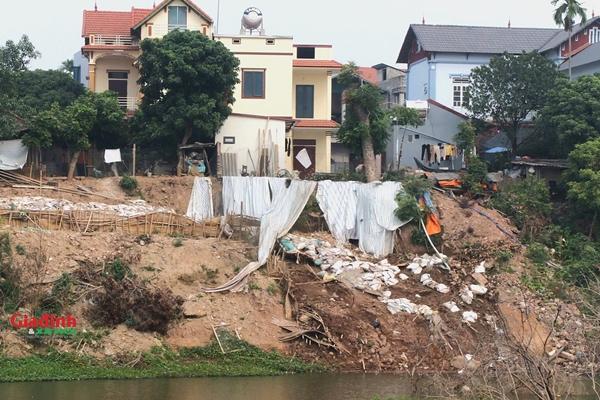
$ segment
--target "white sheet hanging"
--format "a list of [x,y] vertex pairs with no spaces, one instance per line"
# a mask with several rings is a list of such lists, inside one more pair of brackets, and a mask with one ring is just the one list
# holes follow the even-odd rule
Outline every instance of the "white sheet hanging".
[[343,182],[321,181],[318,185],[316,197],[328,226],[330,231],[338,242],[344,243],[351,239],[357,239],[356,228],[357,195],[356,190],[361,183],[357,182]]
[[271,197],[269,187],[269,177],[253,177],[223,176],[223,188],[222,192],[223,198],[223,209],[226,216],[232,214],[238,215],[242,214],[256,218],[261,218],[269,208],[271,204]]
[[112,163],[120,162],[122,161],[120,149],[105,149],[104,157],[105,163],[109,164]]
[[297,220],[309,199],[315,188],[317,182],[311,181],[307,181],[293,180],[288,187],[281,190],[277,196],[273,200],[273,205],[265,214],[261,219],[258,255],[258,261],[250,263],[245,267],[233,278],[228,282],[216,288],[208,288],[202,289],[206,292],[220,292],[229,290],[234,291],[239,290],[249,275],[257,270],[267,262],[268,258],[272,251],[277,239],[282,237],[287,234]]
[[195,178],[187,211],[186,216],[197,221],[201,221],[212,218],[214,214],[213,209],[212,182],[210,178],[204,177],[197,177]]
[[320,207],[323,212],[330,231],[339,242],[346,242],[350,239],[358,239],[361,250],[379,257],[383,257],[393,252],[394,241],[393,236],[394,231],[407,223],[397,219],[394,213],[397,207],[395,200],[396,194],[403,190],[400,182],[376,182],[368,184],[356,182],[343,182],[321,181],[317,191],[317,199]]
[[17,170],[23,168],[27,161],[28,147],[23,144],[22,140],[19,139],[15,140],[0,141],[0,170]]
[[385,257],[393,252],[394,244],[394,231],[410,221],[400,221],[396,216],[394,211],[398,208],[395,199],[397,194],[403,190],[401,183],[397,182],[375,182],[368,184],[361,184],[357,189],[357,234],[359,241],[359,248],[365,252],[375,255],[377,257]]

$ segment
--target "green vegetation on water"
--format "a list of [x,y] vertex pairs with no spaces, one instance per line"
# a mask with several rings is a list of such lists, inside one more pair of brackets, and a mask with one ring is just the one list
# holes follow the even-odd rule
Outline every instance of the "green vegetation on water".
[[141,356],[132,354],[126,357],[113,357],[102,360],[87,356],[81,356],[68,353],[61,353],[51,349],[47,353],[33,355],[23,358],[7,358],[0,355],[0,382],[69,380],[114,379],[196,377],[271,376],[300,373],[325,372],[325,367],[315,364],[308,364],[300,360],[283,356],[275,352],[265,352],[240,340],[228,338],[228,344],[236,349],[232,352],[223,355],[218,344],[214,343],[202,348],[189,348],[178,350],[172,350],[164,348],[156,348]]

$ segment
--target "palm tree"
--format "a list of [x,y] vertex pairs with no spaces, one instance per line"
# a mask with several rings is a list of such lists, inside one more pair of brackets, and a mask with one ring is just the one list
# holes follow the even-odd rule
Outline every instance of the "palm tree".
[[580,24],[584,24],[587,18],[586,13],[586,9],[582,7],[580,1],[576,0],[552,0],[552,5],[556,6],[560,1],[560,5],[555,9],[554,16],[554,20],[556,24],[564,28],[569,34],[569,47],[568,51],[569,79],[572,79],[571,59],[572,39],[572,34],[575,23],[575,19],[578,15],[580,18]]

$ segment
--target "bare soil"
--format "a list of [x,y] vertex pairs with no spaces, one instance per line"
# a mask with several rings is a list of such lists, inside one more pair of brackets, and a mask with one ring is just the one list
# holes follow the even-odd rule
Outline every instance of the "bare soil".
[[[41,292],[47,292],[63,273],[71,273],[83,265],[98,265],[116,258],[124,260],[136,275],[157,287],[166,287],[184,299],[184,318],[172,325],[166,336],[137,332],[122,325],[108,331],[96,344],[82,347],[75,343],[59,342],[59,347],[69,351],[78,351],[98,356],[105,356],[134,351],[145,351],[160,344],[178,347],[201,346],[208,344],[213,338],[213,328],[224,327],[250,343],[267,350],[273,349],[311,361],[321,362],[344,371],[363,371],[415,372],[452,370],[451,359],[462,354],[472,354],[479,360],[494,359],[498,352],[496,341],[497,329],[503,317],[517,321],[525,315],[532,315],[541,333],[551,322],[552,309],[528,292],[519,282],[518,271],[523,268],[521,249],[491,221],[450,198],[436,193],[434,197],[444,228],[444,252],[451,256],[452,273],[436,269],[426,270],[434,280],[450,286],[451,292],[443,295],[420,284],[419,277],[404,271],[411,278],[391,288],[393,298],[406,298],[418,304],[425,304],[439,312],[439,320],[432,322],[414,314],[392,314],[378,298],[335,281],[326,283],[316,275],[317,268],[290,260],[279,262],[282,274],[268,276],[265,268],[252,275],[247,291],[239,293],[207,294],[201,291],[201,287],[216,286],[227,281],[256,256],[256,247],[244,241],[209,239],[183,239],[180,245],[174,238],[155,235],[148,240],[114,233],[79,234],[71,232],[11,231],[13,249],[19,244],[25,251],[24,255],[15,254],[16,264],[28,266],[27,278]],[[309,310],[321,316],[333,341],[339,345],[340,351],[298,340],[284,343],[279,340],[284,331],[272,323],[273,318],[285,319],[285,292],[288,287],[296,318],[301,310]],[[185,213],[193,184],[193,177],[138,177],[141,196],[151,205],[171,208],[180,213]],[[471,306],[460,304],[458,293],[464,285],[476,283],[471,275],[473,266],[485,260],[491,269],[488,294],[477,297]],[[60,188],[80,185],[114,198],[117,203],[132,199],[119,188],[118,178],[88,179],[59,183]],[[32,350],[31,345],[14,332],[6,331],[0,334],[0,346],[7,355],[22,356]],[[403,263],[422,250],[410,244],[405,230],[394,254],[388,258],[395,263]],[[85,318],[87,305],[82,297],[68,309],[78,318],[80,329],[92,332],[98,330]],[[497,270],[493,256],[500,250],[514,252],[511,269],[517,273]],[[500,213],[470,204],[487,214],[506,231],[514,233],[515,229]],[[41,195],[80,202],[101,200],[47,190]],[[0,196],[39,195],[39,190],[0,187]],[[42,252],[48,260],[41,269],[31,270],[30,254]],[[470,325],[462,321],[462,311],[475,310],[480,318]],[[441,305],[451,299],[459,304],[461,312],[452,314]],[[583,335],[585,329],[567,319],[563,327],[574,329],[573,335]],[[314,232],[323,239],[334,242],[328,232]],[[568,339],[559,337],[551,343],[561,344]],[[520,327],[508,327],[518,333]],[[569,315],[577,317],[575,308]],[[504,303],[504,312],[497,306]],[[522,306],[526,298],[527,310]]]

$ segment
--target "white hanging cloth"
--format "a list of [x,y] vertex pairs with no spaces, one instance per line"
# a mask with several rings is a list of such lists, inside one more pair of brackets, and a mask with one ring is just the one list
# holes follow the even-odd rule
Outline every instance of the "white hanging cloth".
[[212,191],[212,182],[210,178],[204,177],[197,177],[195,178],[187,211],[186,216],[196,221],[201,221],[213,218],[214,215]]

